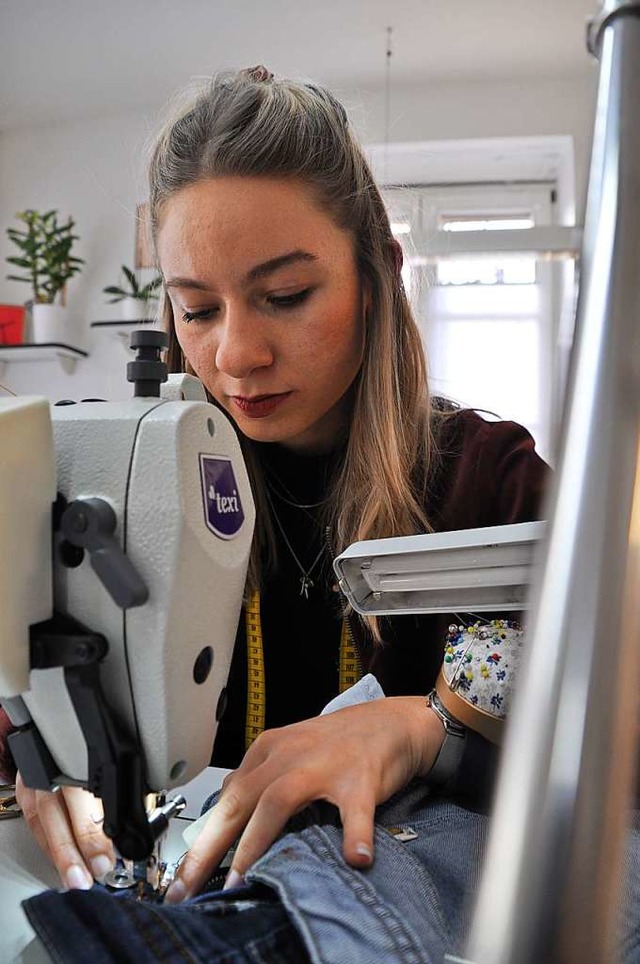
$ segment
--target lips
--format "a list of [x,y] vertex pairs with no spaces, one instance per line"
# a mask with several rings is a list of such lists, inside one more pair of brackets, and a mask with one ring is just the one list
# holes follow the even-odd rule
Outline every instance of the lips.
[[258,395],[250,397],[236,396],[231,396],[231,399],[235,406],[246,416],[250,418],[263,418],[273,413],[292,393],[290,392],[265,395]]

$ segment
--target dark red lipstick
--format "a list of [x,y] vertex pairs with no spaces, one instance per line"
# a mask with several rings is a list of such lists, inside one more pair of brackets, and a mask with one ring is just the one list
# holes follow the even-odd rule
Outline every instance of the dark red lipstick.
[[273,413],[291,394],[291,392],[265,395],[258,395],[249,397],[239,396],[231,396],[233,402],[242,413],[244,415],[250,418],[263,418]]

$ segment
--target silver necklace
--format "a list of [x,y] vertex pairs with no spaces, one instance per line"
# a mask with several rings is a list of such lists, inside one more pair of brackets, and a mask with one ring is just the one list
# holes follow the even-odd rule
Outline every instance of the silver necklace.
[[306,570],[302,565],[288,538],[284,528],[276,512],[269,492],[267,491],[266,495],[272,510],[272,513],[279,530],[286,545],[301,573],[300,582],[300,595],[308,599],[308,595],[309,589],[313,588],[315,582],[310,578],[324,554],[324,545],[319,551],[312,563]]
[[[273,479],[266,475],[266,481],[267,485],[271,490],[280,500],[293,507],[304,510],[318,508],[327,502],[327,496],[317,502],[306,504],[295,501],[293,494],[277,475],[273,474]],[[277,480],[278,486],[274,485],[274,480]]]

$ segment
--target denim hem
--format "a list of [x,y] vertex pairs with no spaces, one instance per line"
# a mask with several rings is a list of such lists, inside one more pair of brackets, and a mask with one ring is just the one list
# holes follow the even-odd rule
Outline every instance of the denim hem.
[[355,964],[376,964],[385,959],[411,964],[439,964],[452,944],[451,935],[441,908],[437,888],[428,871],[383,828],[375,828],[375,861],[371,868],[360,871],[347,865],[342,855],[342,835],[339,828],[314,826],[282,838],[246,875],[248,880],[261,882],[275,889],[304,942],[313,964],[342,960]]

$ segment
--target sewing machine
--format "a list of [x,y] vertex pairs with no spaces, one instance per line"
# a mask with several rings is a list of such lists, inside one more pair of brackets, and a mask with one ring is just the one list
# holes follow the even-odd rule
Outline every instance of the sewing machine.
[[0,401],[0,546],[0,700],[17,728],[8,743],[26,786],[48,790],[64,784],[86,787],[103,800],[104,829],[125,862],[111,882],[117,886],[141,880],[158,887],[159,846],[171,815],[182,809],[183,799],[165,802],[167,792],[190,781],[208,765],[230,665],[254,524],[254,505],[237,437],[224,414],[208,402],[200,381],[188,375],[168,376],[160,355],[166,335],[156,331],[138,331],[131,338],[139,356],[127,366],[135,397],[118,403],[93,400],[52,405],[44,398],[26,396]]

